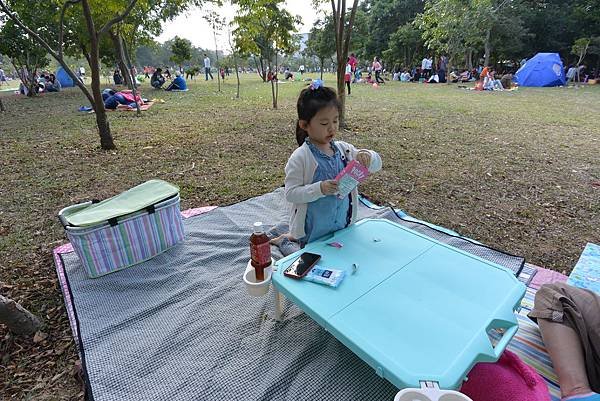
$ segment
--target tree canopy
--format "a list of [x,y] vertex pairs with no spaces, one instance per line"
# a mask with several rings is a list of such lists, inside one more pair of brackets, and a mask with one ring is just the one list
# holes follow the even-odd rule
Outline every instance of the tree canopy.
[[302,53],[306,56],[314,56],[319,59],[321,75],[321,79],[326,58],[331,60],[336,51],[335,41],[331,40],[334,35],[334,29],[332,17],[328,16],[323,19],[317,20],[314,25],[309,34],[309,37],[306,43],[306,47]]
[[171,49],[172,55],[170,58],[170,60],[181,66],[187,61],[191,59],[191,52],[192,46],[191,42],[187,39],[181,38],[176,36],[173,41],[171,45]]
[[[577,63],[578,56],[570,53],[574,42],[579,38],[600,36],[600,0],[365,0],[360,2],[356,13],[350,48],[361,60],[372,60],[374,56],[382,57],[386,69],[415,66],[423,56],[428,53],[435,57],[445,53],[450,59],[450,64],[459,67],[470,67],[479,63],[517,65],[519,60],[530,57],[539,52],[558,52],[566,64]],[[596,68],[600,67],[600,56],[589,50],[585,60]],[[318,34],[323,31],[320,21],[313,26],[311,33]],[[311,47],[313,55],[317,55],[316,49]]]

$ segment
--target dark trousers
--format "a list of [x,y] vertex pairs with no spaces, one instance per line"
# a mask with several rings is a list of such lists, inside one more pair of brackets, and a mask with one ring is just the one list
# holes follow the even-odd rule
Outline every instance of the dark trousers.
[[208,80],[209,78],[208,79],[209,75],[211,80],[213,79],[213,77],[211,73],[211,69],[209,67],[205,67],[205,75],[206,79],[204,80]]
[[438,71],[439,83],[446,83],[446,71],[444,70],[440,70]]
[[348,81],[346,81],[347,88],[348,94],[349,96],[351,93],[351,83]]
[[181,88],[174,82],[173,82],[164,90],[168,91],[177,90],[181,90]]
[[385,83],[382,77],[381,76],[381,71],[377,70],[376,69],[375,74],[376,82],[379,83]]

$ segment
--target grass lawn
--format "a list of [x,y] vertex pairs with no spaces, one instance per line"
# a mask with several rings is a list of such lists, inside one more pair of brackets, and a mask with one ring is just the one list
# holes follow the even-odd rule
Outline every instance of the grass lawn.
[[[118,150],[101,152],[93,115],[77,112],[77,108],[88,103],[77,88],[29,99],[0,91],[8,112],[0,113],[0,294],[13,298],[48,322],[43,335],[35,340],[9,337],[5,328],[0,327],[0,393],[7,399],[64,400],[83,399],[72,369],[77,359],[52,260],[51,250],[66,240],[56,216],[62,207],[93,198],[106,198],[156,176],[181,186],[182,208],[228,204],[273,190],[284,182],[283,166],[295,147],[296,99],[302,83],[280,84],[280,108],[272,110],[270,87],[254,77],[243,76],[241,99],[235,99],[235,76],[227,80],[221,93],[216,92],[217,83],[195,80],[187,93],[157,92],[142,84],[143,96],[164,98],[165,104],[156,104],[139,119],[133,112],[111,112],[109,119]],[[361,190],[378,202],[398,206],[416,217],[447,227],[494,247],[526,257],[529,262],[560,271],[570,271],[587,242],[600,242],[600,124],[600,85],[580,88],[524,88],[511,92],[473,92],[450,85],[401,84],[393,81],[376,89],[366,85],[355,85],[347,102],[348,130],[339,137],[356,145],[380,151],[385,169],[365,182]],[[333,76],[325,76],[326,83],[333,85]]]
[[12,81],[7,81],[0,85],[0,92],[13,92],[16,90],[18,90],[20,81],[16,80],[10,80]]

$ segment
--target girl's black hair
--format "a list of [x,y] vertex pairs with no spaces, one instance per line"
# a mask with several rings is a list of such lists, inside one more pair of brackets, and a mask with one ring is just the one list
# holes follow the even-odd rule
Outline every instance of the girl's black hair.
[[299,120],[304,120],[308,123],[321,109],[332,106],[336,107],[339,111],[340,106],[336,92],[332,88],[321,86],[315,89],[311,87],[303,89],[300,94],[297,103],[297,108],[298,118],[296,126],[296,137],[298,145],[301,146],[304,142],[308,135],[308,133],[300,127]]

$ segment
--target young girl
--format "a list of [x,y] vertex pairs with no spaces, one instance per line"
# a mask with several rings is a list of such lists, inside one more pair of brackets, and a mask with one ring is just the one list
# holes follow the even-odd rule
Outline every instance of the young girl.
[[371,173],[379,171],[382,165],[380,156],[372,150],[357,149],[349,143],[333,140],[338,129],[339,113],[339,104],[335,91],[324,86],[321,80],[315,80],[310,87],[301,91],[297,104],[298,119],[296,130],[296,136],[299,146],[291,155],[285,168],[285,196],[287,201],[291,203],[289,224],[290,228],[289,232],[271,241],[276,244],[289,240],[297,240],[301,247],[321,237],[346,227],[354,222],[356,218],[358,205],[358,191],[356,187],[348,196],[339,200],[337,196],[337,183],[334,179],[349,161],[355,160],[368,168]]

